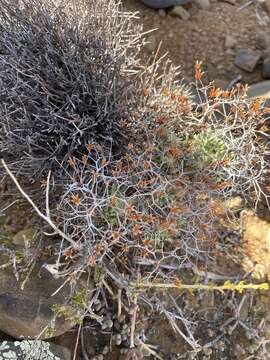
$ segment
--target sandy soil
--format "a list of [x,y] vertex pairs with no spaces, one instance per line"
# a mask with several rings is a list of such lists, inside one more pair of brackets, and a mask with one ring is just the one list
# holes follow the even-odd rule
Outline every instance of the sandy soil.
[[[270,40],[270,28],[269,24],[261,25],[256,15],[255,6],[252,5],[242,10],[239,8],[247,1],[242,1],[236,0],[235,5],[225,2],[214,0],[211,1],[210,10],[204,10],[197,8],[195,4],[188,3],[185,7],[191,15],[190,19],[186,21],[167,15],[162,12],[150,9],[146,7],[139,0],[122,0],[127,9],[139,12],[140,20],[143,23],[145,30],[157,29],[149,38],[150,43],[146,51],[148,54],[162,41],[162,51],[167,52],[174,63],[181,66],[183,75],[188,80],[193,79],[193,67],[196,60],[202,61],[205,69],[208,73],[208,80],[218,80],[220,84],[228,82],[240,75],[242,75],[243,82],[254,83],[261,80],[261,69],[260,64],[253,73],[248,73],[237,68],[234,64],[234,60],[237,49],[256,49],[256,35],[263,32]],[[227,35],[235,37],[236,41],[235,48],[225,48],[225,40]],[[266,15],[262,10],[261,15]]]

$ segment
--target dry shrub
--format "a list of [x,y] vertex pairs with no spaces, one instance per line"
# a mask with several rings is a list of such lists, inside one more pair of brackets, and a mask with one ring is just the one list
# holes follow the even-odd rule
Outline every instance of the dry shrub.
[[[64,230],[84,248],[84,262],[81,262],[81,270],[90,264],[105,267],[112,260],[118,267],[118,272],[126,269],[128,276],[147,277],[150,281],[158,276],[172,278],[180,274],[182,268],[193,266],[213,255],[221,226],[220,217],[224,215],[224,205],[226,201],[236,195],[240,196],[253,206],[261,199],[269,199],[265,187],[268,164],[265,154],[267,147],[265,141],[267,126],[264,118],[266,111],[261,103],[247,100],[243,88],[233,89],[230,93],[215,89],[213,85],[205,86],[197,82],[197,90],[204,94],[205,102],[195,106],[191,97],[180,84],[171,89],[165,84],[160,84],[150,92],[141,87],[144,105],[139,113],[144,115],[136,122],[144,126],[144,130],[140,129],[140,142],[129,144],[126,154],[119,158],[108,157],[99,144],[92,143],[87,145],[80,158],[73,158],[68,161],[70,179],[65,186],[66,190],[57,210],[61,215],[61,223]],[[147,117],[152,119],[148,126],[144,120],[147,113]]]
[[59,171],[59,165],[70,157],[74,156],[90,142],[95,141],[106,147],[109,151],[119,149],[119,145],[124,142],[125,135],[121,127],[121,121],[127,119],[131,105],[126,95],[133,92],[133,78],[136,73],[141,32],[130,24],[132,16],[120,11],[118,5],[113,1],[44,1],[28,0],[22,1],[20,7],[9,1],[1,0],[0,7],[0,44],[1,54],[0,59],[1,99],[0,103],[1,127],[0,152],[17,174],[24,174],[34,179],[50,170]]
[[[18,9],[1,0],[1,36],[0,77],[2,88],[0,110],[2,120],[0,146],[1,153],[16,174],[25,174],[32,178],[42,174],[45,178],[51,170],[59,201],[52,201],[50,212],[58,228],[67,236],[49,247],[51,254],[57,255],[58,261],[53,269],[54,275],[66,277],[73,281],[90,269],[94,275],[97,285],[96,300],[105,282],[107,291],[110,286],[124,289],[132,302],[134,290],[137,299],[151,305],[151,295],[134,289],[134,283],[179,283],[188,268],[197,273],[214,259],[222,226],[219,216],[224,215],[224,203],[234,195],[239,195],[254,208],[260,200],[268,200],[269,190],[267,186],[269,126],[268,111],[260,100],[248,100],[243,85],[228,91],[217,89],[213,84],[203,85],[201,65],[196,63],[194,87],[183,85],[176,70],[170,63],[155,58],[143,67],[138,58],[141,34],[132,25],[132,15],[120,11],[117,4],[103,0],[60,3],[27,1]],[[160,302],[159,307],[174,326],[183,317],[173,298],[174,315]],[[197,346],[192,328],[186,321],[188,343],[196,350]],[[76,243],[76,248],[66,241],[66,237]]]

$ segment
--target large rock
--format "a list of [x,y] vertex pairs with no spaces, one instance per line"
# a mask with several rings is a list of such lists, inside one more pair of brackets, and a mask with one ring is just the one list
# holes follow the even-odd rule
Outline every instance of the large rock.
[[[68,284],[64,286],[58,291],[56,295],[52,296],[53,293],[62,286],[64,279],[56,279],[44,268],[40,271],[40,264],[37,264],[31,273],[27,282],[23,290],[21,289],[21,285],[16,279],[11,268],[2,269],[0,273],[0,330],[18,339],[44,339],[60,335],[64,333],[73,327],[79,315],[78,310],[75,306],[67,305],[67,301],[70,296],[70,288]],[[56,316],[55,312],[52,308],[62,309],[65,316]]]
[[[249,86],[247,94],[249,98],[255,98],[259,97],[263,99],[264,105],[266,108],[270,108],[270,80],[266,81],[263,81]],[[266,113],[265,115],[266,117],[270,114]]]
[[268,57],[264,59],[262,69],[262,77],[265,79],[270,79],[270,57]]
[[235,59],[235,65],[241,69],[245,71],[250,72],[254,71],[261,58],[261,53],[257,51],[249,50],[238,50]]
[[66,348],[50,343],[36,340],[32,341],[25,340],[20,342],[18,341],[6,341],[0,342],[0,359],[19,360],[70,360],[71,356],[70,351]]
[[189,1],[190,0],[141,0],[145,5],[149,7],[158,9],[181,5]]
[[270,97],[270,80],[268,81],[264,81],[254,84],[250,85],[248,91],[248,97],[253,98],[257,97],[261,97],[267,99],[269,99]]

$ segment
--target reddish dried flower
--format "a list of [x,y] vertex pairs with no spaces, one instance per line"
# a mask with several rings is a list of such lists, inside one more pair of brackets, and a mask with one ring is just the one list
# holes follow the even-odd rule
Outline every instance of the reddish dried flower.
[[126,205],[125,210],[128,216],[130,216],[134,210],[134,206],[132,205],[128,205],[130,204]]
[[88,264],[90,267],[94,267],[96,266],[96,262],[97,260],[95,255],[90,255],[88,258]]
[[176,207],[170,207],[169,212],[170,210],[170,214],[176,215],[179,211],[180,210]]
[[72,167],[74,168],[76,165],[76,158],[74,157],[68,159],[68,164]]
[[146,214],[145,220],[148,224],[152,224],[154,220],[154,216],[153,218],[152,214],[148,214],[147,216]]
[[147,239],[143,240],[143,242],[144,246],[149,247],[151,244],[151,239]]
[[99,152],[103,151],[102,150],[102,146],[100,144],[96,144],[96,150]]
[[87,150],[90,152],[93,150],[94,146],[94,145],[89,143],[89,144],[86,145]]
[[179,148],[175,145],[171,146],[171,148],[170,146],[169,151],[174,158],[178,158],[180,156],[180,152]]
[[112,236],[113,240],[117,241],[118,240],[120,239],[121,234],[118,232],[116,231],[112,233]]
[[76,205],[78,205],[76,206],[80,205],[81,201],[80,197],[78,196],[80,195],[72,195],[71,198],[71,202]]
[[175,91],[171,93],[171,99],[174,101],[178,100],[177,99],[177,95]]
[[100,255],[103,249],[102,245],[98,244],[96,244],[95,247],[95,251],[97,255]]
[[161,138],[165,138],[166,136],[166,132],[165,128],[162,127],[157,130],[157,135]]
[[147,258],[149,255],[149,253],[147,249],[140,249],[139,254],[139,256],[143,258]]
[[250,106],[250,110],[255,114],[253,115],[259,115],[261,111],[261,109],[262,99],[258,98],[253,102],[252,102]]
[[70,250],[66,250],[63,254],[66,260],[68,259],[72,259],[74,257],[75,253],[74,249],[68,249]]
[[135,224],[132,229],[132,233],[134,236],[138,236],[138,235],[142,234],[142,229],[141,225],[137,224]]
[[117,197],[113,196],[112,196],[110,200],[110,205],[111,207],[115,207],[117,203]]
[[148,88],[144,88],[143,91],[143,93],[144,97],[148,97],[150,93],[150,90]]
[[87,163],[88,157],[85,153],[82,157],[82,161],[85,165]]
[[210,98],[214,98],[218,97],[220,93],[219,89],[214,86],[213,86],[210,91],[209,96]]
[[144,161],[143,163],[143,167],[145,170],[150,169],[151,165],[152,164],[148,161]]
[[200,81],[202,77],[203,73],[201,70],[201,62],[196,61],[195,66],[195,79],[198,81]]
[[108,160],[107,162],[106,158],[102,158],[102,159],[101,163],[103,167],[107,166],[108,164]]
[[132,219],[135,221],[142,221],[142,217],[141,214],[137,213],[135,214],[133,214]]
[[131,143],[128,144],[128,149],[131,150],[135,149],[134,148],[134,145]]

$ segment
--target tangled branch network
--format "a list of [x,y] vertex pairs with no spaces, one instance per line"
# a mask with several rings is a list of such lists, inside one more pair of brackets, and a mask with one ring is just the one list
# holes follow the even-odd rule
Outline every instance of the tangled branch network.
[[[66,281],[77,280],[90,269],[92,278],[101,273],[111,296],[109,285],[125,291],[130,299],[153,306],[151,286],[165,283],[167,289],[179,288],[184,274],[189,271],[198,273],[200,267],[207,267],[215,260],[221,231],[233,217],[226,205],[227,201],[236,195],[242,198],[252,207],[269,200],[269,111],[260,99],[248,100],[244,86],[238,86],[229,91],[217,89],[213,83],[205,85],[200,63],[195,63],[195,83],[185,86],[176,67],[156,54],[144,65],[139,56],[144,40],[141,28],[135,25],[136,15],[121,10],[120,4],[110,0],[50,1],[24,0],[18,3],[0,0],[0,117],[0,152],[4,171],[8,173],[20,192],[44,221],[40,237],[47,239],[48,227],[52,227],[54,239],[50,244],[50,253],[58,259],[52,273]],[[197,348],[192,322],[184,317],[172,291],[170,301],[174,311],[168,309],[157,295],[158,307],[166,316],[173,327],[193,348]],[[227,283],[222,289],[246,289],[244,284],[236,286]],[[40,204],[35,204],[31,196],[38,191]],[[104,283],[98,282],[96,297]],[[184,333],[179,326],[179,318],[184,326]],[[18,182],[24,182],[25,190]],[[40,205],[43,195],[46,201]]]

